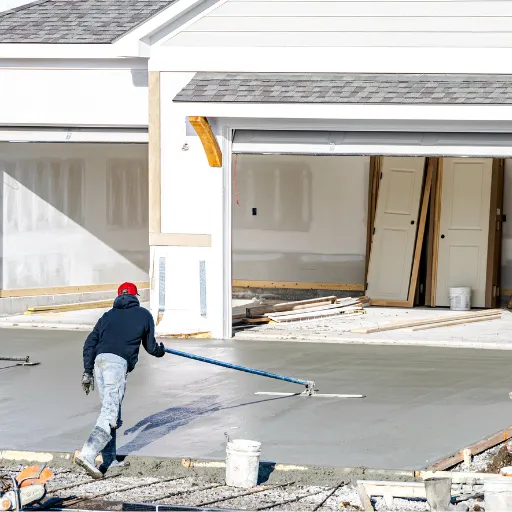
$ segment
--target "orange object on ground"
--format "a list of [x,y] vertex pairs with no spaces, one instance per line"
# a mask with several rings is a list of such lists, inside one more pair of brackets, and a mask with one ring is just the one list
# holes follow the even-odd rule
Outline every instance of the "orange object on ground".
[[[42,472],[38,479],[37,477],[41,470],[39,466],[35,465],[36,466],[30,466],[25,468],[20,472],[16,478],[21,488],[29,486],[39,484],[43,485],[50,479],[54,476],[53,472],[49,469],[45,468]],[[22,480],[26,479],[30,479],[22,482]]]

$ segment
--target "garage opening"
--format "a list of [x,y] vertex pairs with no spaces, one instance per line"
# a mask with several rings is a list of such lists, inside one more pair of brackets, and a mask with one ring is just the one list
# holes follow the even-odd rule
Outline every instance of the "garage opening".
[[[263,323],[267,328],[272,311],[259,318],[247,312],[251,307],[272,306],[291,301],[311,301],[311,316],[301,306],[294,316],[304,329],[314,329],[314,324],[304,327],[308,320],[325,323],[333,316],[341,326],[342,303],[360,310],[361,300],[385,312],[381,315],[401,317],[414,306],[429,307],[429,314],[440,314],[451,305],[450,288],[471,287],[471,307],[493,309],[510,296],[512,277],[508,268],[512,251],[505,213],[512,198],[507,196],[505,183],[512,179],[512,165],[506,157],[511,138],[508,134],[480,134],[332,132],[288,132],[240,131],[235,134],[233,146],[233,231],[232,235],[233,317],[235,331]],[[322,297],[333,301],[322,315]],[[359,299],[359,303],[348,304],[347,297]],[[292,325],[293,315],[288,314],[287,325]]]
[[[1,197],[2,218],[0,292],[2,297],[11,299],[0,303],[2,313],[16,313],[24,311],[27,305],[41,305],[42,296],[59,296],[69,302],[110,298],[118,282],[135,281],[141,289],[148,288],[149,251],[148,246],[148,177],[147,144],[83,143],[27,143],[1,142],[0,147],[0,167],[3,183]],[[33,303],[28,304],[27,297],[33,297]]]

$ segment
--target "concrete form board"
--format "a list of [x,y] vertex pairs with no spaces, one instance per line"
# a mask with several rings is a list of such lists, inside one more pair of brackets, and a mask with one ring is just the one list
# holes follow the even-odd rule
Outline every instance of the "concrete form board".
[[[311,464],[345,467],[367,466],[376,468],[405,469],[421,468],[453,452],[508,426],[510,422],[508,362],[501,352],[488,351],[390,347],[337,346],[317,344],[276,344],[272,342],[172,341],[172,347],[232,362],[315,380],[322,392],[364,393],[367,399],[350,401],[333,399],[256,397],[254,391],[299,390],[295,386],[170,356],[157,360],[142,353],[137,368],[128,378],[128,388],[124,406],[124,423],[119,436],[120,452],[143,455],[223,459],[225,455],[224,431],[232,437],[255,439],[263,443],[263,459],[282,463]],[[0,429],[1,448],[28,450],[70,451],[79,448],[95,422],[99,408],[97,394],[84,396],[77,380],[82,371],[81,352],[84,334],[57,332],[0,330],[0,354],[5,355],[30,355],[32,359],[42,361],[41,366],[0,372],[3,420]],[[36,395],[34,390],[43,385],[45,395]]]

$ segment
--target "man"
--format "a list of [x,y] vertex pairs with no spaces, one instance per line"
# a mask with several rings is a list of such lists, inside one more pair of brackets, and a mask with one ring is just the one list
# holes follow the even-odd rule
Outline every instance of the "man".
[[[156,357],[162,357],[165,353],[163,344],[158,345],[154,336],[154,321],[149,311],[141,307],[137,297],[138,293],[136,285],[127,282],[120,286],[112,309],[103,315],[85,341],[83,351],[84,371],[82,379],[82,386],[87,396],[94,387],[94,378],[96,378],[101,401],[101,411],[95,426],[80,452],[74,459],[88,474],[97,479],[101,478],[109,466],[116,463],[116,431],[121,425],[121,406],[126,387],[126,376],[136,365],[141,342],[147,352]],[[95,464],[95,459],[100,452],[103,457],[103,465],[98,469]]]

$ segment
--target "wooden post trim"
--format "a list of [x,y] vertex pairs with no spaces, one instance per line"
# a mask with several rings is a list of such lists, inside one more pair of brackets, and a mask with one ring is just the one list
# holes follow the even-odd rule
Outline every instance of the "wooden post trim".
[[150,246],[171,246],[194,247],[211,247],[211,235],[207,234],[179,234],[157,233],[150,233]]
[[148,148],[148,168],[149,190],[149,233],[161,233],[161,113],[160,90],[160,71],[150,71],[148,78],[148,95],[149,99],[148,110],[149,117],[148,122],[149,143]]
[[188,119],[190,123],[196,132],[200,139],[204,149],[208,162],[211,167],[222,167],[222,154],[216,138],[206,117],[194,116],[189,116]]

